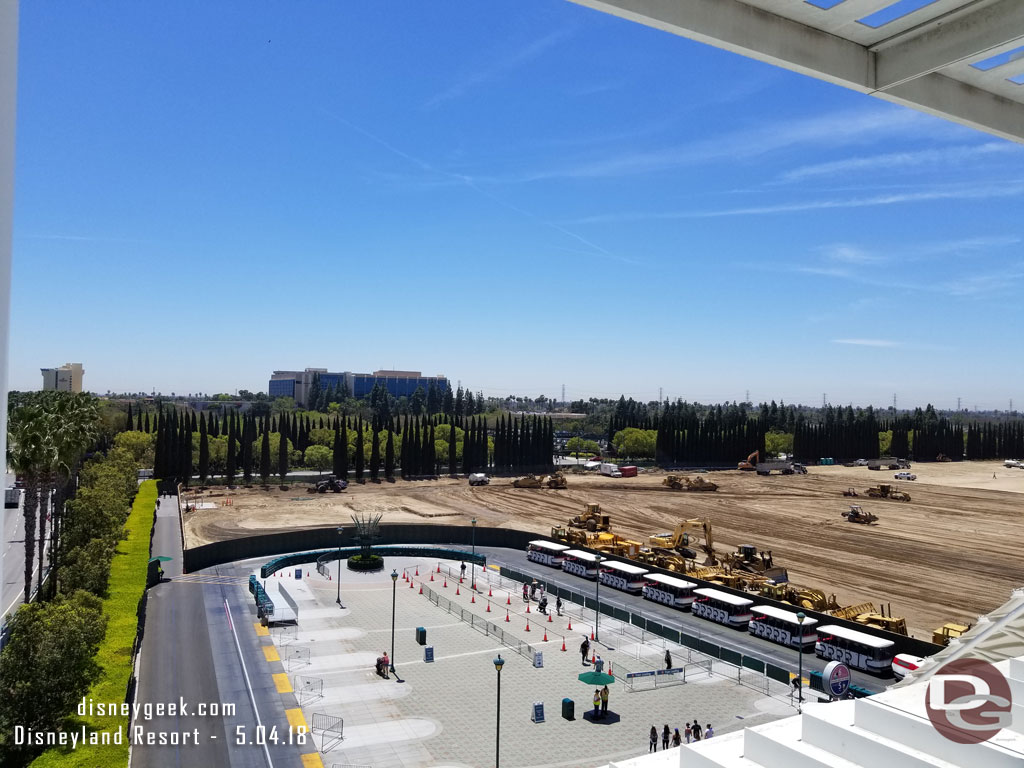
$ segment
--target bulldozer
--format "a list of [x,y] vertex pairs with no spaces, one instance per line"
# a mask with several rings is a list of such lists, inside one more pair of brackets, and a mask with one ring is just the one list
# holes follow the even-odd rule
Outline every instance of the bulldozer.
[[730,553],[726,561],[731,568],[764,578],[779,581],[788,581],[788,571],[784,568],[775,566],[770,563],[770,559],[766,559],[763,552],[759,552],[755,545],[739,545],[736,552]]
[[595,503],[586,503],[584,514],[575,516],[568,522],[569,526],[575,528],[584,528],[589,531],[610,531],[611,527],[610,519],[610,515],[600,513],[600,505]]
[[802,607],[803,609],[824,612],[840,609],[834,594],[826,596],[824,592],[815,588],[802,587],[792,584],[769,581],[759,586],[758,593],[762,596]]
[[866,489],[866,495],[871,498],[883,498],[898,501],[904,501],[909,502],[911,499],[910,494],[903,492],[888,484],[882,484]]
[[568,485],[567,478],[560,472],[555,472],[555,473],[545,476],[542,482],[546,487],[553,489],[565,489]]
[[564,475],[559,472],[550,475],[540,476],[532,474],[517,478],[513,482],[513,487],[520,488],[541,488],[562,489],[566,488],[568,484]]
[[542,478],[536,475],[531,474],[523,477],[516,478],[513,482],[513,487],[520,488],[538,488],[542,487]]
[[869,525],[876,524],[879,518],[872,513],[865,512],[859,504],[850,504],[849,510],[841,513],[841,516],[845,517],[848,522]]
[[884,605],[879,612],[873,611],[873,605],[871,610],[863,612],[851,617],[853,621],[868,627],[887,631],[906,636],[908,632],[905,618],[892,616],[891,605],[887,612]]
[[971,629],[972,624],[963,624],[955,622],[948,622],[933,631],[932,642],[943,646],[948,645],[951,639],[959,638]]
[[833,609],[828,611],[833,617],[852,620],[858,615],[875,613],[875,607],[871,602]]
[[633,558],[638,555],[643,545],[639,541],[630,540],[610,532],[592,534],[588,534],[589,547],[614,556],[629,558]]
[[311,493],[326,493],[329,491],[335,493],[339,493],[345,490],[348,484],[347,480],[341,480],[332,475],[328,476],[330,477],[317,481],[314,485],[307,490]]
[[699,476],[695,478],[670,474],[663,479],[662,484],[674,490],[701,491],[717,491],[718,485]]

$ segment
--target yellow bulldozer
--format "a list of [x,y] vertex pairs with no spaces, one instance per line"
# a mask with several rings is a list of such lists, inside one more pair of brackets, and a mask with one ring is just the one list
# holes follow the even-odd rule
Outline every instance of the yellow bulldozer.
[[663,480],[661,484],[675,490],[700,491],[717,491],[718,485],[699,476],[695,478],[669,474]]
[[610,532],[588,534],[589,547],[617,557],[633,558],[638,555],[643,545],[639,541],[630,540]]
[[572,546],[580,546],[591,547],[593,534],[589,534],[585,531],[571,528],[561,527],[552,527],[551,532],[551,537],[557,540],[561,540]]
[[513,482],[513,487],[520,488],[538,488],[542,487],[542,477],[531,474],[523,477],[516,478]]
[[898,634],[904,635],[908,634],[905,618],[901,617],[894,617],[891,612],[891,605],[887,611],[885,606],[881,607],[880,611],[875,612],[872,605],[872,610],[866,611],[851,617],[853,621],[868,627],[884,630]]
[[936,644],[944,645],[948,645],[951,639],[959,638],[971,629],[971,623],[964,624],[955,622],[948,622],[933,631],[932,642]]
[[595,503],[587,503],[583,514],[574,516],[567,524],[574,528],[583,528],[591,532],[598,531],[609,531],[611,528],[610,515],[602,514],[600,510],[600,505]]
[[558,472],[550,475],[540,476],[532,474],[517,478],[513,482],[513,487],[520,488],[540,488],[563,489],[568,485],[567,480],[562,473]]
[[896,488],[888,484],[880,484],[880,485],[869,488],[865,492],[869,498],[882,498],[892,500],[909,502],[911,498],[910,494],[900,491]]
[[788,581],[788,573],[786,569],[773,564],[770,554],[766,555],[763,551],[759,552],[754,545],[740,545],[736,551],[729,554],[724,560],[733,569],[738,570],[764,578],[779,581]]
[[859,504],[850,504],[849,510],[840,513],[848,522],[860,524],[871,525],[876,524],[879,518],[874,513],[865,512]]
[[556,472],[545,477],[542,482],[547,487],[553,489],[565,489],[568,485],[567,478],[560,472]]

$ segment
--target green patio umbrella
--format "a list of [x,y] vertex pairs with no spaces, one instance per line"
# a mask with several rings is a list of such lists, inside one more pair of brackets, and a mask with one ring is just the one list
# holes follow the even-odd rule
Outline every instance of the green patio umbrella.
[[597,686],[610,684],[615,682],[615,678],[611,675],[601,672],[593,671],[589,671],[578,675],[578,680],[592,686]]
[[150,559],[154,559],[161,562],[170,561],[174,560],[172,559],[174,558],[167,556],[159,556]]

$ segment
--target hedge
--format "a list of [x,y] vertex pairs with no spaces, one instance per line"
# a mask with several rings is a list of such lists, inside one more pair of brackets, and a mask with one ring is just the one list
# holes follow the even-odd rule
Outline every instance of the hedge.
[[[138,628],[138,608],[146,587],[147,564],[150,558],[150,535],[154,523],[157,489],[156,480],[147,480],[140,485],[126,524],[127,538],[120,541],[111,565],[108,596],[103,602],[103,610],[108,619],[106,635],[97,652],[96,660],[102,670],[100,677],[86,696],[98,703],[119,703],[124,702],[131,677],[133,660],[132,651]],[[55,748],[47,750],[31,763],[31,768],[127,768],[129,753],[129,717],[78,717],[73,714],[68,724],[70,728],[85,726],[87,731],[114,732],[122,726],[125,737],[121,745],[79,745],[75,750]]]

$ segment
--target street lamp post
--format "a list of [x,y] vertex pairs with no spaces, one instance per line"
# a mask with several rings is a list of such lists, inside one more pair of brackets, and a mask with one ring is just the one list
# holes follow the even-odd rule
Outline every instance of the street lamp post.
[[597,573],[595,585],[595,598],[596,602],[595,613],[594,640],[599,642],[599,616],[600,612],[599,591],[601,570],[600,565],[602,561],[602,557],[598,554],[596,557]]
[[492,661],[497,671],[497,693],[496,716],[496,734],[495,757],[495,768],[499,768],[500,764],[500,676],[504,661],[500,654]]
[[797,612],[796,617],[798,622],[800,635],[797,644],[799,664],[798,665],[798,683],[797,687],[798,693],[798,712],[800,712],[803,699],[802,694],[802,669],[803,647],[803,637],[802,626],[806,617],[803,612]]
[[[471,519],[472,531],[472,553],[475,559],[475,529],[478,521],[475,517]],[[475,590],[475,561],[473,562],[471,562],[472,573],[471,584],[471,589]]]
[[337,599],[336,601],[340,608],[344,608],[340,600],[340,585],[341,563],[341,538],[343,531],[343,527],[337,527],[337,532],[339,536],[338,545],[338,550],[337,589]]
[[391,576],[393,584],[393,603],[392,620],[391,643],[391,648],[390,671],[394,673],[395,672],[394,661],[394,653],[395,643],[394,639],[395,635],[395,618],[396,584],[398,577],[397,569],[393,569]]

